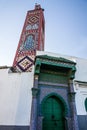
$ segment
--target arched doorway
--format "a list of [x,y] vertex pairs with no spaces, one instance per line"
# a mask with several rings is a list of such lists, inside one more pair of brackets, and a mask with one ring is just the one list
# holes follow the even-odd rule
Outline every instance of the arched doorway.
[[42,126],[42,130],[65,130],[64,114],[65,108],[64,110],[64,106],[60,99],[54,95],[50,96],[44,101],[44,102],[42,106],[43,120]]
[[87,113],[87,97],[85,100],[85,107]]

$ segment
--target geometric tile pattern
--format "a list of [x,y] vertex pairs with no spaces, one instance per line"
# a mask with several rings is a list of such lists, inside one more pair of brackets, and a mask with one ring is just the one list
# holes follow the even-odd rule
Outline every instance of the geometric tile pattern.
[[29,17],[28,22],[29,24],[33,24],[37,22],[38,22],[39,18],[39,16],[38,15],[34,15],[34,16]]
[[31,34],[27,36],[26,39],[21,45],[19,49],[21,50],[19,51],[29,51],[34,49],[35,42],[34,39],[34,35]]
[[35,9],[30,11],[28,11],[25,21],[23,29],[21,35],[18,46],[14,60],[13,65],[13,66],[17,71],[18,72],[31,72],[33,66],[36,53],[36,50],[44,50],[44,45],[43,47],[44,41],[43,42],[42,37],[44,37],[44,20],[43,11],[41,7],[39,6],[41,5],[35,5]]
[[31,56],[26,56],[20,60],[19,61],[17,64],[17,67],[22,71],[31,71],[31,68],[34,63],[34,56],[32,57],[33,56],[29,57]]

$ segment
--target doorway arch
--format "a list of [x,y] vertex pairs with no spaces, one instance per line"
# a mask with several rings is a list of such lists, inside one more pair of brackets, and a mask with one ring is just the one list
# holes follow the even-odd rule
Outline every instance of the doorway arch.
[[42,113],[43,117],[42,126],[42,130],[65,130],[65,123],[64,118],[67,113],[68,109],[67,110],[67,106],[63,98],[60,96],[56,94],[51,94],[47,96],[43,99],[42,104]]
[[85,107],[87,113],[87,97],[85,100]]

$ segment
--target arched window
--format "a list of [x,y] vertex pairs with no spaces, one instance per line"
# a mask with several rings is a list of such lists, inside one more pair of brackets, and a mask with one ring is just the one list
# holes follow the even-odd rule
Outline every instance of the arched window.
[[85,107],[87,113],[87,97],[85,100]]

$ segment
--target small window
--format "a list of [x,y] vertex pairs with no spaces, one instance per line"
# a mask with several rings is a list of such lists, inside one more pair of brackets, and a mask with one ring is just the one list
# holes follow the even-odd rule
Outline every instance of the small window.
[[85,100],[85,107],[87,113],[87,97]]

